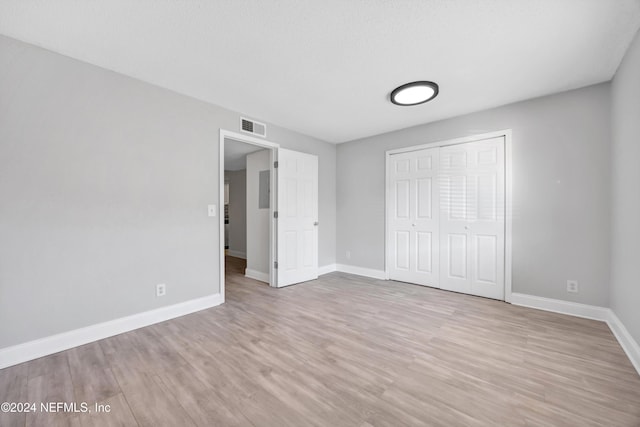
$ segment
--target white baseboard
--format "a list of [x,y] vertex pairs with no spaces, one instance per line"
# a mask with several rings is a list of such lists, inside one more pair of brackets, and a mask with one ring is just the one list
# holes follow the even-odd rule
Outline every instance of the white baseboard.
[[219,305],[224,302],[224,297],[220,294],[216,294],[120,318],[74,330],[0,349],[0,369],[52,354],[102,339],[168,320]]
[[385,280],[386,276],[384,271],[348,265],[342,264],[337,264],[336,269],[337,271],[346,273],[368,277],[376,279]]
[[267,273],[249,269],[247,269],[249,268],[245,269],[245,277],[256,280],[268,283],[270,282],[269,274]]
[[633,338],[624,325],[613,311],[614,310],[609,310],[609,318],[607,321],[608,325],[638,373],[640,374],[640,347],[636,341]]
[[228,251],[227,249],[227,255],[238,258],[245,259],[246,259],[246,253],[244,252],[233,250],[229,249]]
[[512,293],[511,298],[511,303],[517,305],[579,317],[606,322],[612,332],[618,341],[637,372],[640,374],[640,347],[614,312],[609,308],[589,305],[516,293]]
[[610,309],[603,307],[595,306],[572,302],[535,296],[526,294],[516,293],[511,293],[511,303],[516,305],[569,315],[596,320],[607,321],[609,317],[609,313]]
[[322,266],[318,268],[318,274],[319,276],[323,275],[337,271],[337,265],[335,264],[330,264],[328,265]]

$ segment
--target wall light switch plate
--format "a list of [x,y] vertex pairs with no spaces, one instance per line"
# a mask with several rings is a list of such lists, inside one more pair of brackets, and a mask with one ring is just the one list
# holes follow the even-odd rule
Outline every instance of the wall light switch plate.
[[211,217],[215,217],[216,215],[216,205],[208,205],[208,216]]

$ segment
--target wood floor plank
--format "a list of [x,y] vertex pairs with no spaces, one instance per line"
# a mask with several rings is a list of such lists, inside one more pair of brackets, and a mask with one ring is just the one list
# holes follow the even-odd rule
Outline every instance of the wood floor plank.
[[[27,402],[28,363],[24,363],[15,366],[0,370],[0,403],[9,402],[17,403],[20,402]],[[24,426],[26,422],[26,412],[8,412],[0,411],[0,426],[13,427]]]
[[277,290],[243,276],[245,261],[228,257],[226,304],[120,335],[0,371],[0,401],[98,401],[112,406],[112,413],[70,414],[0,414],[0,425],[129,426],[316,426],[359,427],[446,426],[597,426],[640,427],[640,378],[605,323],[519,307],[491,300],[402,283],[377,280],[340,273],[328,274],[317,280]]
[[121,393],[96,403],[105,410],[96,411],[95,406],[91,413],[81,414],[79,417],[83,427],[137,427],[138,424],[133,415],[123,394]]
[[251,424],[240,411],[240,402],[236,402],[234,396],[222,392],[206,382],[201,376],[198,370],[186,364],[166,372],[160,376],[162,381],[173,396],[181,405],[194,421],[196,425],[204,427],[214,425],[234,427],[247,426]]
[[86,345],[74,348],[68,351],[68,355],[71,377],[74,387],[74,395],[80,401],[86,402],[91,405],[117,395],[121,392],[120,388],[107,361],[99,344],[95,342]]
[[51,412],[41,410],[42,404],[48,405],[58,403],[79,404],[75,397],[67,357],[67,351],[30,362],[29,375],[40,374],[29,379],[27,386],[27,401],[36,405],[36,411],[27,413],[26,422],[26,427],[50,425],[58,427],[76,426],[79,425],[77,414],[71,412],[59,411],[57,407]]
[[68,362],[67,352],[59,352],[46,357],[40,358],[27,362],[29,380],[38,376],[49,374],[56,371],[68,370],[69,367]]
[[182,426],[186,427],[195,426],[195,424],[189,415],[158,376],[145,376],[140,376],[138,382],[129,384],[121,387],[133,415],[141,427],[165,427]]

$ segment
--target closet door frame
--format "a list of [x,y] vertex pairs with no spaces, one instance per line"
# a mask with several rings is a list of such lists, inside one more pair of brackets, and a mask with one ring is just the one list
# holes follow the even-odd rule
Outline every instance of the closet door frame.
[[386,151],[385,158],[385,277],[388,281],[390,277],[390,264],[392,257],[390,250],[391,244],[390,213],[393,208],[393,202],[390,198],[390,177],[391,155],[425,149],[480,141],[500,137],[504,137],[505,151],[505,259],[504,284],[505,288],[504,297],[505,302],[511,303],[512,287],[512,167],[512,129],[507,129],[493,132],[434,142]]

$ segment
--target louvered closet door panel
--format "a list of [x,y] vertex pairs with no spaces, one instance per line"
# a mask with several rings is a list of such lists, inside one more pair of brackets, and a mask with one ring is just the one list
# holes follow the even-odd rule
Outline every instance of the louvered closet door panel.
[[441,162],[440,167],[440,254],[441,287],[444,289],[503,300],[504,296],[504,263],[505,199],[504,137],[444,147],[440,151]]
[[439,201],[438,196],[438,148],[391,155],[388,177],[389,202],[388,206],[389,227],[388,258],[390,279],[435,287],[439,287],[438,232]]

